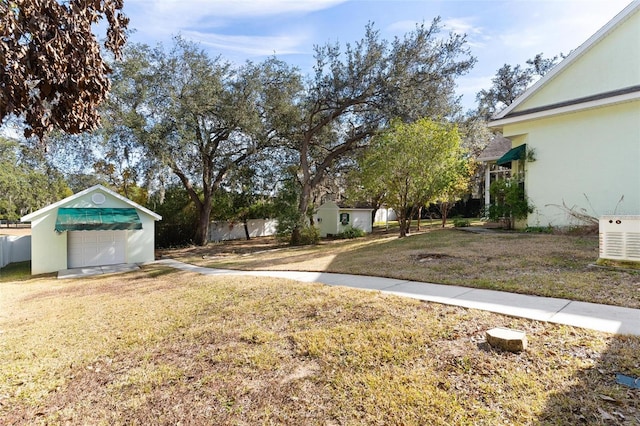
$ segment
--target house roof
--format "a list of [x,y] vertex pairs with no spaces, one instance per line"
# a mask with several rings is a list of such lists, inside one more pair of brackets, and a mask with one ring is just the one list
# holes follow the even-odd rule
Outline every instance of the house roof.
[[477,160],[483,162],[493,161],[498,159],[511,149],[512,143],[510,139],[506,138],[500,134],[496,134],[490,139],[489,143],[481,153]]
[[147,214],[156,220],[160,220],[163,218],[154,212],[111,190],[99,184],[93,186],[45,207],[22,217],[20,222],[29,222],[36,218],[57,208],[62,207],[68,203],[83,196],[97,191],[101,191],[129,205],[134,208]]
[[369,207],[358,206],[354,207],[349,207],[342,204],[338,204],[333,201],[329,201],[322,204],[318,207],[318,210],[323,209],[323,210],[334,209],[344,210],[359,211],[359,210],[364,211],[370,211],[374,210],[373,208]]
[[520,106],[581,57],[635,13],[640,11],[640,0],[634,0],[617,15],[552,69],[507,107],[494,115],[493,120],[489,123],[489,127],[498,127],[513,122],[554,114],[601,106],[633,100],[640,99],[640,86],[629,87],[614,91],[578,99],[573,99],[557,104],[549,105],[532,109],[513,112]]

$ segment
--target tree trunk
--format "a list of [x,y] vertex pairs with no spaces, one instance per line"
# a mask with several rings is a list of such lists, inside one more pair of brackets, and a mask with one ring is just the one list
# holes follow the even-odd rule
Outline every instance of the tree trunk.
[[307,181],[303,183],[303,184],[299,202],[298,211],[300,215],[300,219],[299,223],[292,231],[290,243],[293,246],[301,244],[301,233],[302,229],[301,228],[304,224],[311,197],[311,183]]
[[420,206],[418,209],[417,227],[417,231],[421,231],[421,218],[423,206]]
[[442,228],[444,228],[446,224],[449,210],[450,210],[449,203],[447,202],[443,202],[441,205],[442,223]]
[[198,220],[196,230],[194,237],[194,243],[199,246],[204,246],[208,243],[209,239],[210,214],[211,212],[211,202],[205,203],[199,206],[198,213]]
[[243,223],[246,239],[248,242],[250,239],[250,235],[248,227],[248,221],[245,217],[243,220]]
[[399,237],[401,238],[405,237],[409,234],[411,219],[411,213],[407,214],[407,208],[404,208],[400,210],[403,212],[398,215],[398,220],[400,229],[400,233]]
[[402,238],[406,237],[407,233],[407,222],[405,218],[403,217],[404,218],[399,218],[399,222],[400,228],[399,233],[399,237]]

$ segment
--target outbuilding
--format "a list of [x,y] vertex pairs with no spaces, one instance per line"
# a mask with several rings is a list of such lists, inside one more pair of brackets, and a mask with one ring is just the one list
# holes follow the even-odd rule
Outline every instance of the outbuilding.
[[372,213],[373,209],[363,208],[352,208],[340,207],[334,202],[327,202],[318,207],[315,217],[317,225],[320,230],[320,235],[324,237],[338,234],[343,232],[349,228],[356,228],[360,229],[366,233],[372,233]]
[[154,243],[155,221],[162,220],[161,216],[101,185],[96,185],[20,218],[22,222],[31,222],[31,271],[34,275],[67,269],[130,263],[142,263],[154,260]]

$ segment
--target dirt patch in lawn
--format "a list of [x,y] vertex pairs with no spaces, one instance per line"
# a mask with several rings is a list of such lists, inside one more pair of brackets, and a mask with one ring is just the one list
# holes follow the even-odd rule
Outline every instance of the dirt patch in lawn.
[[449,255],[440,253],[422,253],[411,256],[414,260],[420,263],[431,262],[450,259],[454,257]]

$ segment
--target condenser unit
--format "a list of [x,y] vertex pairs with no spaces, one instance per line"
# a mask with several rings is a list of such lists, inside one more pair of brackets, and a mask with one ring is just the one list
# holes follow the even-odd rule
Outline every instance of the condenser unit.
[[602,216],[599,221],[599,258],[605,259],[640,262],[640,216],[621,215],[617,216]]

